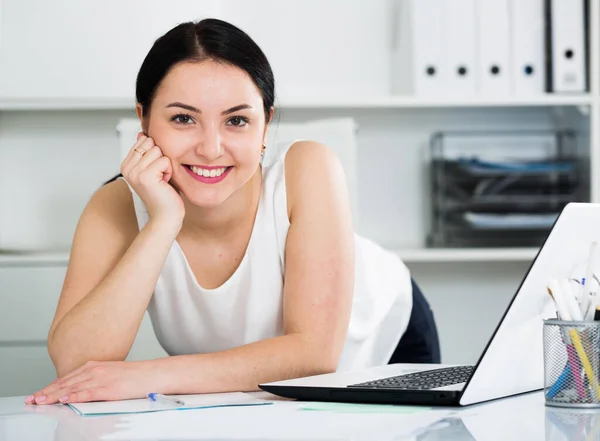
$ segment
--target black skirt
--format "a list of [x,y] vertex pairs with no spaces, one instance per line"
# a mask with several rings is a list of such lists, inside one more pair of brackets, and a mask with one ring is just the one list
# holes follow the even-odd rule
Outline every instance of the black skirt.
[[390,359],[388,364],[399,363],[441,363],[441,358],[438,334],[433,313],[428,302],[415,282],[411,278],[412,284],[412,288],[413,304],[410,319],[406,330],[399,342]]

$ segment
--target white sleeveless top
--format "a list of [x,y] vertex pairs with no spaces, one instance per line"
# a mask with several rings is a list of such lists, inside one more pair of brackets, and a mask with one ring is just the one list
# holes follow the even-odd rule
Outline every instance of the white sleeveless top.
[[[270,164],[263,164],[262,192],[251,237],[246,252],[234,274],[222,285],[214,289],[205,289],[199,285],[180,246],[174,241],[164,264],[148,307],[148,311],[158,340],[166,352],[171,355],[218,352],[284,334],[282,309],[286,238],[290,224],[287,212],[287,206],[284,159],[289,146],[276,155]],[[386,364],[408,324],[412,307],[412,292],[409,270],[398,257],[365,238],[355,235],[355,274],[354,295],[350,322],[346,341],[337,371],[353,370]],[[138,225],[141,230],[148,220],[148,212],[142,200],[131,188]]]

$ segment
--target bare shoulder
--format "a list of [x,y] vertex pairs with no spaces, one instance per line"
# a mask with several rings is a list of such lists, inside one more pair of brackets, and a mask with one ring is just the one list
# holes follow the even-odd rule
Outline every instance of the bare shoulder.
[[291,145],[285,157],[285,170],[288,204],[288,211],[291,217],[295,206],[304,205],[319,195],[339,197],[343,200],[347,200],[347,191],[344,170],[338,157],[333,150],[321,143],[313,141],[298,141]]
[[133,205],[133,200],[131,192],[126,182],[121,179],[117,179],[99,188],[92,196],[86,207],[82,217],[93,216],[97,216],[105,220],[110,220],[112,227],[118,230],[122,230],[124,234],[131,233],[137,233],[137,222]]
[[61,294],[55,315],[50,331],[51,334],[58,323],[66,313],[101,282],[122,257],[133,241],[138,233],[137,222],[133,205],[133,199],[126,182],[122,180],[116,180],[99,188],[91,197],[82,213],[76,228],[72,244],[69,262]]
[[122,255],[131,244],[139,232],[131,193],[125,181],[118,179],[97,189],[88,202],[79,220],[72,243],[70,266],[78,268],[82,266],[90,267],[99,264],[105,258],[107,267],[112,266]]
[[339,167],[340,163],[336,154],[327,145],[314,141],[298,141],[291,145],[286,155],[285,160],[286,173],[290,170],[300,170],[303,166],[308,165],[328,167]]

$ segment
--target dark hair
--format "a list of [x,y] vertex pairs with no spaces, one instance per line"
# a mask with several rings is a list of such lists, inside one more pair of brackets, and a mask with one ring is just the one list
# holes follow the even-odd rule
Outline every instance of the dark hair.
[[274,76],[270,65],[265,55],[256,43],[243,31],[230,23],[217,19],[205,19],[198,22],[187,22],[178,25],[156,40],[143,62],[139,71],[136,82],[136,101],[142,105],[144,116],[148,115],[153,99],[160,84],[172,67],[181,62],[200,62],[208,59],[237,67],[247,72],[259,90],[262,96],[265,116],[267,122],[275,100],[274,85]]
[[[212,18],[202,20],[198,22],[186,22],[178,25],[157,39],[146,56],[139,70],[136,81],[136,100],[142,107],[143,116],[148,116],[156,91],[167,74],[176,64],[183,62],[200,62],[206,60],[211,60],[240,68],[248,74],[259,90],[262,96],[265,121],[268,122],[275,98],[275,85],[273,73],[267,58],[261,49],[245,32],[233,25],[221,20]],[[104,184],[111,182],[121,175],[117,175]]]

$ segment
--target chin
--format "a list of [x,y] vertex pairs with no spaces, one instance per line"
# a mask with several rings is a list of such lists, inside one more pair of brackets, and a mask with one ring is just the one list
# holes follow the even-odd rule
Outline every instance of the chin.
[[220,205],[227,199],[226,195],[222,192],[206,191],[196,191],[189,194],[185,192],[184,193],[189,202],[194,205],[201,208],[212,208],[216,207]]

